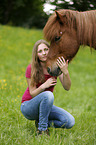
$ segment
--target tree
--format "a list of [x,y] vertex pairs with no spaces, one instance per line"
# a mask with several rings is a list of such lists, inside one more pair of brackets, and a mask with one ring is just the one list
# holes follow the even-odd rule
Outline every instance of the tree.
[[3,24],[11,24],[17,26],[22,26],[30,28],[30,27],[35,26],[41,28],[44,26],[47,20],[48,17],[45,12],[44,14],[43,7],[44,2],[45,4],[45,0],[0,0],[0,23]]
[[52,1],[49,0],[48,2],[51,2],[49,3],[56,6],[56,9],[72,9],[80,11],[92,10],[96,9],[96,0],[68,0],[70,1],[66,0],[50,0]]

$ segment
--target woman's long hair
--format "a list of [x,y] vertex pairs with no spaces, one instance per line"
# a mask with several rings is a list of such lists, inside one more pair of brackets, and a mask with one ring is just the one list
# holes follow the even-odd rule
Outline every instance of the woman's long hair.
[[32,56],[31,71],[31,85],[33,86],[39,83],[44,82],[44,76],[43,69],[41,65],[40,61],[37,54],[38,46],[42,43],[46,45],[48,47],[49,47],[49,43],[47,41],[43,40],[38,40],[35,44],[32,51]]

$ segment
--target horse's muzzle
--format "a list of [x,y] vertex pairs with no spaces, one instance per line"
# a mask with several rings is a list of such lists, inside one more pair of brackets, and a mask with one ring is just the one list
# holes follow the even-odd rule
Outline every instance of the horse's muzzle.
[[47,67],[47,69],[48,73],[52,76],[58,76],[62,73],[59,67],[57,67],[52,71],[50,67]]

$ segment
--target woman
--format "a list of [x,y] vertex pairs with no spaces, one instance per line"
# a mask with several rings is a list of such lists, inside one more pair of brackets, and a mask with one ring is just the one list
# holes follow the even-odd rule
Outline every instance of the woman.
[[[38,122],[38,133],[41,134],[43,133],[41,132],[48,133],[48,127],[52,126],[56,128],[71,128],[74,124],[75,123],[74,118],[72,115],[63,109],[55,106],[53,104],[54,100],[53,89],[57,82],[57,77],[53,77],[49,75],[47,71],[46,64],[47,57],[49,50],[49,44],[44,40],[40,40],[36,42],[33,49],[32,58],[32,64],[29,64],[26,71],[26,75],[28,86],[28,87],[24,94],[22,98],[21,111],[26,118],[30,120],[36,120],[34,121]],[[59,77],[60,80],[65,90],[69,90],[71,85],[71,82],[70,77],[68,71],[68,61],[65,62],[64,58],[63,57],[59,57],[57,60],[57,64],[60,68],[62,72],[62,73]]]

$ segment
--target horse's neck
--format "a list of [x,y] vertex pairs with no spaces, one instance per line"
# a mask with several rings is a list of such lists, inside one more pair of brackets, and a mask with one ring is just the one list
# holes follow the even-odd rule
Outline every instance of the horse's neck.
[[78,36],[80,45],[84,44],[82,45],[87,45],[96,49],[96,10],[93,11],[81,12],[79,14],[78,23],[78,27],[77,32],[78,30]]

